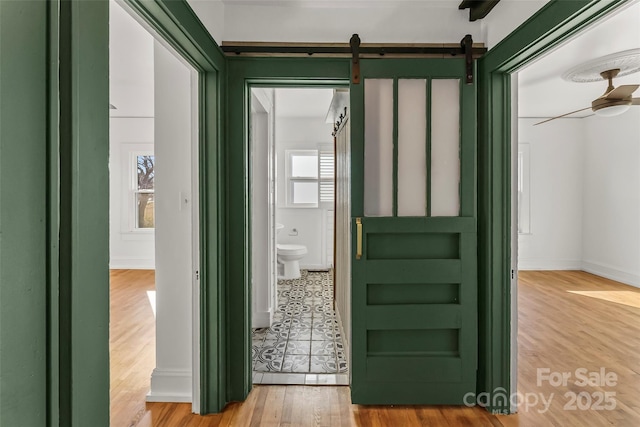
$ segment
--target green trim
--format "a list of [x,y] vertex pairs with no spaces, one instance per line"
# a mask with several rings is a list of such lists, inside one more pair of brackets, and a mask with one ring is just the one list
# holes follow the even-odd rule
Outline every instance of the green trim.
[[59,356],[60,348],[60,324],[59,320],[60,314],[59,299],[55,296],[59,295],[60,260],[59,251],[59,232],[58,225],[60,221],[59,203],[60,197],[59,128],[59,122],[60,112],[58,98],[59,91],[58,60],[60,53],[58,42],[60,30],[60,12],[56,2],[49,2],[48,7],[48,20],[49,34],[47,60],[48,64],[48,114],[47,169],[48,187],[46,203],[48,212],[47,229],[47,258],[48,262],[47,311],[47,319],[49,323],[47,334],[47,352],[48,356],[47,373],[47,391],[49,395],[47,402],[47,426],[56,426],[60,416],[60,401],[59,397],[60,377],[59,372],[60,360]]
[[196,68],[202,71],[224,71],[225,57],[222,51],[186,1],[164,0],[123,0],[151,26],[154,30]]
[[251,86],[286,87],[328,86],[332,87],[348,85],[350,59],[316,58],[227,58],[227,136],[225,150],[227,172],[225,189],[227,206],[226,229],[229,236],[234,236],[226,241],[227,260],[225,281],[226,287],[226,343],[227,401],[244,400],[251,389],[250,314],[250,252],[246,249],[251,247],[250,236],[250,200],[248,187],[249,169],[249,144],[247,130],[249,110],[249,91]]
[[198,71],[199,167],[200,228],[199,233],[200,249],[200,413],[205,414],[221,411],[226,403],[225,334],[224,327],[226,315],[225,290],[223,286],[225,257],[224,242],[226,238],[224,223],[224,185],[225,173],[222,142],[224,131],[224,118],[222,105],[224,98],[224,76],[226,61],[223,53],[187,3],[183,1],[159,0],[124,0],[137,13]]
[[[461,150],[460,155],[460,169],[461,177],[465,174],[472,173],[475,179],[461,179],[459,188],[460,194],[460,216],[464,217],[477,216],[477,175],[478,171],[477,160],[477,123],[477,91],[474,85],[466,85],[462,77],[459,81],[460,111],[460,123],[461,141],[473,140],[476,150]],[[476,68],[474,63],[474,74],[477,74]],[[473,102],[464,102],[465,99]],[[463,120],[464,116],[468,119]]]
[[47,167],[49,100],[47,53],[49,47],[48,6],[45,2],[0,2],[0,267],[0,426],[42,426],[47,424],[48,410],[48,377],[47,318],[49,274],[48,215],[47,196],[48,190]]
[[594,22],[630,0],[616,0],[609,2],[594,0],[574,0],[570,1],[558,0],[552,0],[491,50],[479,60],[484,68],[500,72],[512,72],[522,67],[536,59]]
[[[510,281],[511,265],[511,204],[510,189],[511,183],[510,74],[561,43],[601,17],[627,2],[623,1],[605,2],[594,0],[580,0],[570,1],[552,0],[521,26],[478,61],[479,103],[479,189],[479,228],[478,242],[479,264],[479,352],[478,391],[491,393],[501,388],[512,392],[510,382],[511,310]],[[501,406],[487,408],[492,411],[509,412],[509,408]]]
[[108,2],[65,1],[59,1],[59,66],[58,119],[59,197],[55,197],[59,211],[59,286],[58,290],[59,326],[59,388],[59,414],[53,425],[104,425],[109,419],[109,276],[108,268],[109,252],[109,216],[108,198],[95,196],[109,193],[108,157],[109,153],[109,119],[106,107],[109,101],[108,50]]
[[426,141],[425,145],[426,149],[426,208],[425,210],[427,218],[431,216],[431,170],[432,152],[431,154],[432,146],[432,110],[431,106],[432,98],[432,78],[426,78],[426,108],[425,112],[426,116]]
[[[350,83],[350,108],[349,115],[350,121],[351,175],[350,179],[351,183],[351,194],[360,194],[364,195],[364,129],[360,127],[351,125],[354,123],[364,123],[365,117],[365,107],[364,86],[367,80],[362,78],[362,82],[358,84]],[[364,217],[364,197],[356,198],[351,197],[351,218]],[[356,242],[356,227],[355,220],[352,219],[352,241]],[[363,241],[363,250],[366,250],[366,241]],[[352,264],[356,258],[352,257]],[[357,339],[357,337],[352,337],[352,340]],[[358,158],[358,162],[353,160]],[[350,343],[351,348],[354,343]]]
[[398,142],[399,144],[398,135],[399,135],[398,122],[398,78],[393,78],[393,103],[392,112],[393,116],[392,139],[393,148],[392,171],[392,216],[398,216],[398,149],[399,151]]

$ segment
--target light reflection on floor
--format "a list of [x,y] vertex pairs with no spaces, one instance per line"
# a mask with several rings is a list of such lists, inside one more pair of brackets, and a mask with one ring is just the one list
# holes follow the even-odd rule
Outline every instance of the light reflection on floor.
[[640,308],[640,292],[634,291],[566,291],[570,293],[589,297],[637,308]]
[[151,291],[147,291],[147,296],[153,312],[154,316],[155,319],[156,315],[156,291],[154,290],[149,290]]

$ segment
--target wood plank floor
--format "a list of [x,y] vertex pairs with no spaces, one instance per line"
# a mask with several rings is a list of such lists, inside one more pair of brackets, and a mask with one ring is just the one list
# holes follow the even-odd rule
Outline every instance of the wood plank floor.
[[[518,393],[533,402],[533,395],[551,398],[549,410],[545,411],[541,402],[528,408],[521,404],[519,414],[510,416],[492,415],[480,408],[430,406],[362,406],[350,404],[348,386],[255,386],[245,402],[229,404],[221,414],[202,416],[192,415],[190,404],[144,403],[153,364],[153,319],[145,292],[153,288],[153,273],[140,271],[113,271],[112,276],[112,423],[112,427],[272,426],[517,426],[640,426],[640,290],[582,272],[569,271],[539,272],[521,272],[519,291],[519,366]],[[603,368],[617,375],[616,386],[576,386],[575,372],[579,367],[593,373]],[[577,406],[586,404],[587,393],[593,406],[600,392],[614,392],[615,410],[582,410]],[[550,372],[570,372],[572,376],[565,385],[537,384],[538,368],[548,368]],[[585,395],[573,411],[564,408],[570,401],[565,393],[581,393]],[[124,307],[113,307],[119,300]],[[148,319],[139,318],[146,312]]]
[[154,270],[112,270],[110,290],[110,367],[111,389],[111,427],[133,427],[146,414],[145,399],[150,387],[150,376],[155,364],[155,318],[146,292],[155,290]]

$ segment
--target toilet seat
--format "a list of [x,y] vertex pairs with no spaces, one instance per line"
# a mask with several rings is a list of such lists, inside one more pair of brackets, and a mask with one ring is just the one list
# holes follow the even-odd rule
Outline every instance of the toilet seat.
[[277,244],[277,251],[279,255],[303,255],[307,253],[307,250],[306,246],[293,244]]

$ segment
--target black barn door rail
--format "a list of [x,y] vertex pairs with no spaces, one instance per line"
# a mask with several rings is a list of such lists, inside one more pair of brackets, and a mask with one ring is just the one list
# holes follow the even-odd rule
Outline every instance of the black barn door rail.
[[[352,57],[352,49],[350,43],[339,43],[331,44],[311,43],[307,44],[299,43],[288,44],[282,43],[255,43],[223,42],[221,47],[224,52],[229,55],[266,56],[306,55],[310,56],[315,55],[322,56],[326,55],[348,57]],[[465,55],[465,49],[460,43],[442,44],[369,44],[365,43],[359,45],[359,57],[394,55],[407,55],[452,56]],[[487,52],[487,48],[481,45],[472,46],[472,54],[475,59]]]

